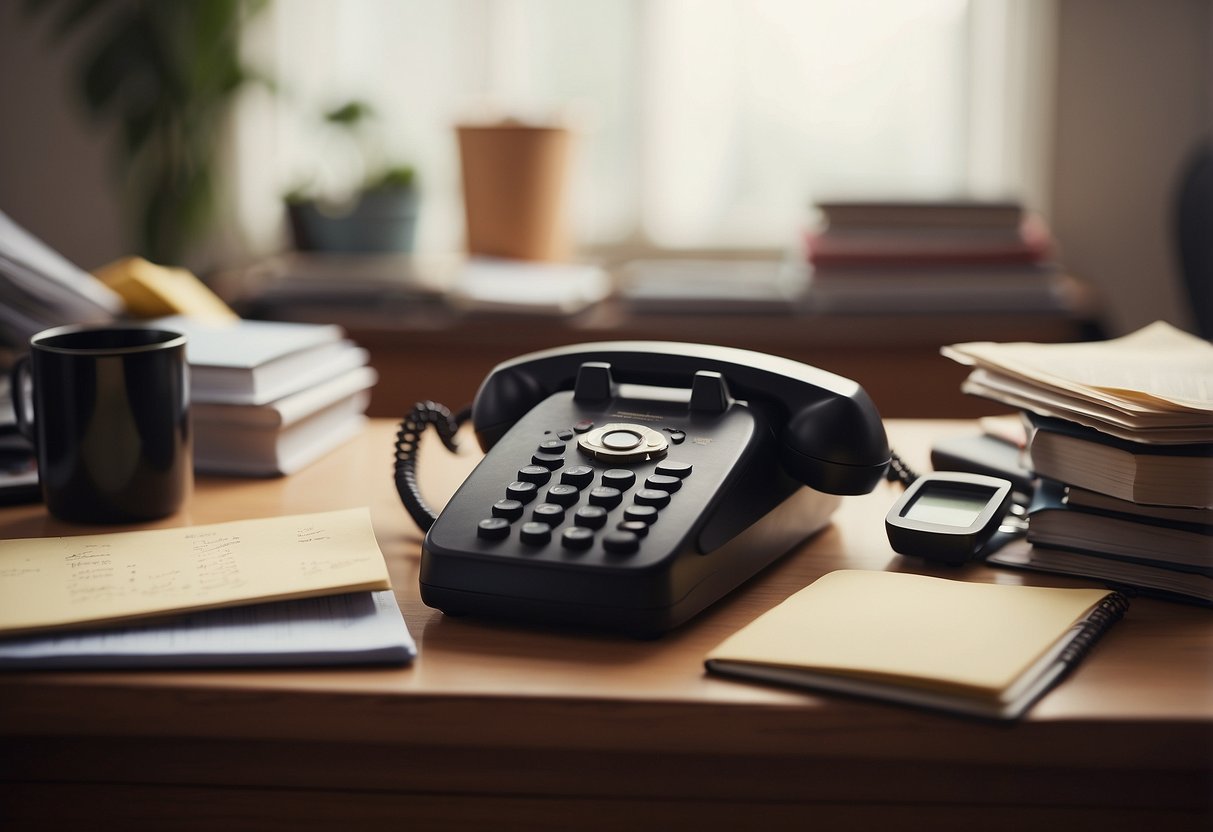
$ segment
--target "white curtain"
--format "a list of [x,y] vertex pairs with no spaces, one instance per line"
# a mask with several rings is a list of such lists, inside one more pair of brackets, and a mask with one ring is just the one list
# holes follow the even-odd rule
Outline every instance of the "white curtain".
[[282,247],[280,195],[305,179],[347,186],[358,174],[349,154],[320,127],[324,110],[352,98],[371,102],[379,115],[377,130],[386,156],[415,165],[424,193],[418,248],[441,251],[460,248],[463,229],[455,123],[505,117],[569,124],[577,133],[571,189],[576,238],[583,247],[785,248],[799,239],[815,199],[846,197],[1014,196],[1039,209],[1048,165],[1051,0],[449,0],[277,0],[248,35],[249,57],[278,81],[278,93],[250,95],[239,112],[235,150],[239,219],[258,249]]

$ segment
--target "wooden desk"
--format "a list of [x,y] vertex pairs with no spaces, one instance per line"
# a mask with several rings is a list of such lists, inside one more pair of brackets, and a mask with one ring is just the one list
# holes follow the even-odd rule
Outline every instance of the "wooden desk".
[[[1140,598],[1066,682],[1043,699],[1020,725],[989,724],[888,705],[768,688],[704,676],[701,657],[721,639],[826,571],[846,567],[923,571],[985,581],[1079,585],[1083,582],[974,567],[944,573],[903,560],[889,549],[880,520],[899,491],[884,484],[869,496],[845,499],[834,525],[679,631],[652,642],[445,618],[418,598],[419,535],[400,507],[389,476],[393,425],[383,420],[352,443],[292,478],[268,481],[201,478],[188,508],[164,526],[369,505],[407,622],[420,647],[415,665],[405,669],[10,674],[0,679],[0,827],[291,828],[360,828],[392,820],[409,829],[825,828],[970,829],[1208,829],[1213,812],[1213,617],[1202,609]],[[422,480],[440,505],[477,457],[471,451],[453,459],[433,445],[424,449]],[[912,462],[923,466],[931,439],[970,422],[890,422],[892,444]],[[0,511],[0,535],[16,537],[89,532],[48,519],[39,505]]]

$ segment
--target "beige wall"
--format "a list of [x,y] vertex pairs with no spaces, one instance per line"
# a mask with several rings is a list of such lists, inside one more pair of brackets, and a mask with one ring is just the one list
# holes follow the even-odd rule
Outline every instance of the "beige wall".
[[[1104,293],[1111,331],[1123,332],[1160,317],[1186,327],[1191,322],[1179,280],[1169,224],[1170,202],[1181,162],[1199,136],[1213,132],[1213,2],[1209,0],[1062,0],[1058,4],[1057,109],[1052,158],[1053,185],[1048,212],[1070,269],[1095,283]],[[69,95],[70,83],[61,52],[49,52],[41,35],[21,19],[17,1],[0,3],[0,208],[85,268],[94,267],[129,251],[122,235],[115,188],[109,176],[104,139],[88,124]]]
[[1112,332],[1126,332],[1159,318],[1189,327],[1190,312],[1179,275],[1172,226],[1172,204],[1181,167],[1200,137],[1213,136],[1213,67],[1210,44],[1213,39],[1213,4],[1206,0],[1065,0],[1059,6],[1055,137],[1050,218],[1070,270],[1094,282],[1102,291]]
[[71,96],[74,82],[61,52],[47,49],[43,25],[33,26],[20,11],[24,3],[0,0],[0,210],[86,269],[99,266],[127,252],[106,143]]

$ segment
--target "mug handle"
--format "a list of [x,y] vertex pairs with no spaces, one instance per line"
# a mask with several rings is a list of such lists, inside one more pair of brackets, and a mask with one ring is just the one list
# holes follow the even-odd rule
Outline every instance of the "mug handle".
[[33,422],[34,418],[31,401],[25,398],[26,381],[30,376],[30,356],[27,354],[20,357],[13,366],[10,377],[10,393],[19,432],[32,442],[35,441]]

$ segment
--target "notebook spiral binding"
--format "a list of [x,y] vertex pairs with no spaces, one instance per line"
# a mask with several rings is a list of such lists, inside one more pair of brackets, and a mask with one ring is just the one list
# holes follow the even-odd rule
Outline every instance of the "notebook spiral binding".
[[1081,631],[1066,647],[1058,658],[1069,669],[1077,665],[1107,628],[1124,616],[1129,606],[1128,598],[1123,594],[1116,592],[1104,598],[1089,616]]

